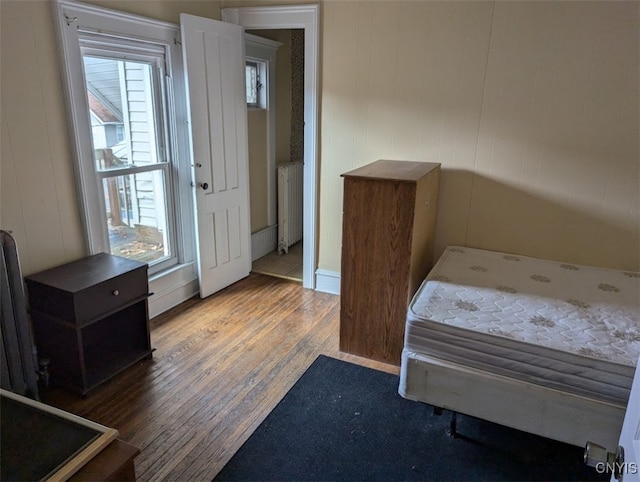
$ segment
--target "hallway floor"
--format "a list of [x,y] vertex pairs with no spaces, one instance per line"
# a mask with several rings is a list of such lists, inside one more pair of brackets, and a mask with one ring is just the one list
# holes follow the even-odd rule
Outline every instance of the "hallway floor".
[[280,254],[276,251],[270,253],[265,256],[254,261],[252,265],[252,272],[302,282],[302,269],[303,265],[302,258],[303,249],[302,248],[302,240],[294,245],[290,246],[287,254]]

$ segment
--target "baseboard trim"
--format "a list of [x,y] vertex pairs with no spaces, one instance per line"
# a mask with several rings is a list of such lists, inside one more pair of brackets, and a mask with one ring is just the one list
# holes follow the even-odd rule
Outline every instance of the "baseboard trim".
[[152,276],[149,282],[149,289],[153,294],[149,299],[149,311],[150,319],[168,310],[199,293],[199,285],[197,277],[195,262],[179,265],[165,272]]
[[316,272],[316,291],[324,292],[331,294],[340,295],[340,273],[322,269],[318,269]]
[[160,295],[154,295],[154,299],[149,301],[149,317],[151,319],[191,298],[199,293],[199,284],[197,279],[189,282],[170,291]]
[[251,235],[252,255],[252,262],[272,252],[277,250],[278,224],[273,225],[256,232]]

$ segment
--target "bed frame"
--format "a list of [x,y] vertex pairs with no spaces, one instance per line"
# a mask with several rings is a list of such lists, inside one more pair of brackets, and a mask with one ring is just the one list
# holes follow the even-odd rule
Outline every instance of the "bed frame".
[[409,351],[405,348],[402,357],[399,392],[404,398],[429,404],[441,408],[468,415],[570,444],[584,447],[588,440],[613,450],[617,447],[626,407],[581,396],[468,367]]
[[[485,420],[573,445],[584,447],[588,441],[616,451],[626,409],[622,372],[612,371],[610,398],[606,393],[590,395],[588,390],[566,388],[560,383],[550,386],[535,380],[545,376],[527,377],[507,368],[499,374],[481,360],[476,366],[460,349],[470,350],[473,344],[459,343],[455,337],[434,338],[426,324],[416,329],[425,318],[413,311],[414,304],[425,313],[430,313],[446,325],[459,326],[450,320],[459,313],[460,338],[466,326],[464,320],[477,321],[484,345],[491,344],[491,332],[485,328],[491,323],[501,326],[502,317],[493,315],[493,304],[499,302],[518,303],[532,295],[534,300],[548,298],[553,301],[535,304],[548,312],[550,317],[564,317],[572,319],[567,313],[584,309],[587,317],[599,313],[620,320],[620,329],[635,331],[637,319],[633,294],[640,284],[634,278],[640,278],[639,273],[580,266],[468,247],[450,246],[445,251],[410,304],[401,363],[399,393],[405,398]],[[452,302],[468,298],[486,303],[489,310],[482,319],[483,309],[470,302],[471,309]],[[506,324],[505,336],[510,336],[509,327],[521,322],[539,324],[523,316],[529,313],[525,306],[512,325]],[[606,348],[622,337],[608,331],[602,333]],[[580,299],[594,295],[594,303],[604,303],[602,308],[592,308]],[[629,373],[627,359],[620,356],[611,360]],[[592,358],[610,358],[597,349]],[[584,370],[576,370],[575,375],[588,376],[587,363]],[[445,352],[449,338],[453,349],[450,356]],[[544,349],[562,350],[561,343]],[[534,338],[524,337],[523,343],[534,343]],[[541,316],[552,328],[554,321]],[[511,267],[513,262],[521,262],[516,269]],[[436,283],[427,288],[427,280]],[[495,286],[499,279],[504,286]],[[460,284],[461,290],[451,288]],[[606,376],[603,370],[597,377]],[[568,287],[561,290],[561,283]]]

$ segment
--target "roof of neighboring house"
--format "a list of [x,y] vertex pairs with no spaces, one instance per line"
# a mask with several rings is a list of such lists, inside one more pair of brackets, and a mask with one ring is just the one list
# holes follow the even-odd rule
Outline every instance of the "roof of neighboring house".
[[87,90],[89,108],[94,115],[103,123],[121,123],[120,117],[118,117],[94,95],[91,91]]

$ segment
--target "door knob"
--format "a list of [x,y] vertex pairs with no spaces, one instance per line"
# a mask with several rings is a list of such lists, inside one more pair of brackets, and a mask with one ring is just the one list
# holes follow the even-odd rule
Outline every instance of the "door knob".
[[584,452],[584,460],[585,464],[596,469],[597,473],[602,473],[612,471],[614,480],[622,480],[622,470],[625,464],[624,451],[622,446],[617,447],[616,453],[608,452],[604,447],[587,441]]
[[204,190],[207,190],[208,188],[208,183],[204,182],[206,183],[200,183],[200,187]]

